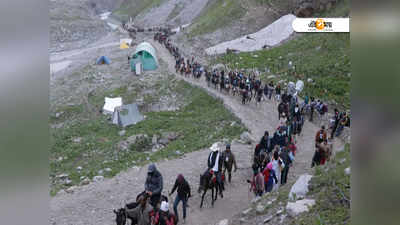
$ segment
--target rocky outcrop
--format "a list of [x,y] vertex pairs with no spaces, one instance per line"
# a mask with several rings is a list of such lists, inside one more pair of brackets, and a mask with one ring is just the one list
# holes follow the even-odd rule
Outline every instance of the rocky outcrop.
[[339,0],[297,0],[296,4],[297,6],[295,12],[296,16],[299,17],[304,17],[304,18],[308,17],[312,17],[313,14],[317,12],[322,12],[326,10],[330,10],[334,5],[336,5]]
[[309,181],[311,180],[312,176],[308,174],[305,174],[301,175],[292,187],[289,194],[289,199],[291,200],[295,200],[304,198],[309,190],[308,187]]
[[315,205],[315,200],[311,199],[305,199],[294,202],[288,202],[287,207],[286,205],[286,210],[289,216],[294,217],[298,216],[300,214],[309,210],[309,208]]

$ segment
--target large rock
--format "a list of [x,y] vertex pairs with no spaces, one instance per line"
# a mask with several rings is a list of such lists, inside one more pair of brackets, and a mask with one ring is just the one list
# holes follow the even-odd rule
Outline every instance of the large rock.
[[309,199],[304,199],[294,202],[288,202],[287,207],[286,205],[286,210],[289,216],[294,217],[298,216],[301,213],[308,211],[311,206],[315,205],[315,200]]
[[176,132],[163,132],[162,134],[162,138],[165,138],[169,140],[169,141],[173,141],[177,139],[179,136],[180,135]]
[[299,199],[304,198],[309,190],[308,189],[308,184],[312,177],[312,176],[308,174],[304,174],[300,176],[296,182],[292,187],[289,194],[289,199],[291,200],[295,200]]
[[140,139],[147,138],[149,137],[145,134],[136,134],[138,135],[133,135],[128,137],[126,140],[122,141],[121,140],[118,144],[118,147],[123,150],[127,150],[128,149],[130,145],[134,144]]
[[256,211],[258,214],[262,214],[264,212],[265,208],[265,206],[264,205],[260,203],[260,205],[259,203],[256,207]]
[[349,166],[348,169],[347,167],[344,171],[346,175],[350,175],[351,174],[351,170]]
[[253,140],[249,132],[246,131],[244,132],[240,135],[240,140],[245,143],[247,144],[251,144],[253,141]]
[[94,176],[93,179],[94,182],[100,182],[104,180],[104,177],[102,176]]
[[229,225],[229,220],[227,219],[223,219],[225,220],[222,220],[215,225]]

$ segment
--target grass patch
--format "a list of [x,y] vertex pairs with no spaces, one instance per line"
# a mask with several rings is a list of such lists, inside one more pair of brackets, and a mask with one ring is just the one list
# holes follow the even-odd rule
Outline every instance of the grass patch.
[[112,13],[114,17],[120,20],[128,20],[130,16],[131,17],[133,18],[135,17],[139,14],[153,7],[159,6],[164,1],[162,0],[145,0],[147,1],[139,0],[125,0],[121,5],[121,7],[113,11],[113,13]]
[[190,32],[190,36],[196,36],[208,33],[211,33],[222,27],[226,26],[230,24],[234,21],[239,19],[245,15],[245,9],[241,6],[240,1],[236,0],[221,0],[217,1],[214,1],[204,8],[200,14],[195,20]]
[[[344,151],[337,154],[332,163],[327,165],[328,167],[326,172],[324,167],[317,167],[315,171],[315,176],[311,179],[310,186],[310,192],[307,194],[313,196],[316,200],[316,205],[310,209],[310,211],[299,216],[290,224],[302,224],[306,225],[313,224],[317,225],[324,224],[350,224],[350,203],[343,199],[350,199],[350,177],[344,173],[344,170],[351,165],[350,148],[350,144],[347,144]],[[340,163],[344,158],[345,162]]]
[[[276,82],[280,80],[295,81],[302,79],[305,83],[304,91],[301,93],[303,96],[307,94],[325,100],[333,100],[341,106],[345,108],[350,108],[350,76],[351,72],[350,55],[350,35],[343,33],[318,34],[314,33],[308,33],[275,48],[268,50],[263,50],[249,53],[231,54],[221,56],[215,61],[218,63],[223,63],[227,65],[231,68],[257,68],[261,71],[265,71],[266,67],[271,72],[263,72],[261,77],[264,82],[268,82],[267,77],[271,74],[279,76],[273,80]],[[288,65],[291,60],[296,69],[291,69]],[[314,84],[306,82],[308,78],[314,79]]]
[[[245,129],[237,118],[224,107],[221,101],[213,98],[200,88],[194,87],[183,81],[176,81],[172,91],[185,96],[187,104],[176,111],[153,112],[145,113],[146,119],[133,126],[125,128],[126,134],[121,137],[118,133],[121,129],[111,124],[107,117],[101,114],[89,120],[78,121],[65,128],[61,128],[51,131],[50,177],[51,181],[51,194],[54,195],[58,190],[69,187],[58,180],[55,176],[62,173],[67,173],[72,182],[68,185],[76,185],[80,183],[82,175],[91,179],[101,170],[111,168],[111,172],[105,172],[101,175],[110,178],[119,172],[135,165],[139,166],[157,160],[177,157],[176,151],[179,150],[182,154],[208,147],[213,143],[224,138],[230,139],[237,138]],[[163,132],[175,132],[180,134],[179,138],[170,142],[161,150],[155,153],[151,152],[151,136],[159,135]],[[150,138],[145,138],[134,145],[125,150],[118,147],[118,143],[135,134],[145,134]],[[130,94],[127,87],[123,86],[107,93],[117,96],[126,96]],[[101,104],[104,96],[99,97],[93,96],[89,98],[90,104]],[[69,115],[74,118],[82,112],[76,111],[77,115]],[[81,171],[76,170],[78,166],[82,167]],[[232,121],[236,121],[235,125],[231,126]]]

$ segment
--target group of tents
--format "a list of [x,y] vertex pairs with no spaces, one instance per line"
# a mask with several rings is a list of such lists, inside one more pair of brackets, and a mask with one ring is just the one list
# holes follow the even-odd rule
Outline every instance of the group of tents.
[[[122,127],[124,127],[135,124],[140,121],[144,119],[144,116],[140,113],[137,105],[133,103],[134,104],[130,104],[122,105],[122,97],[112,98],[105,97],[105,103],[102,110],[103,114],[107,114],[112,116],[112,123]],[[154,48],[151,44],[147,42],[143,42],[137,46],[133,54],[128,58],[130,66],[132,72],[139,74],[143,71],[154,70],[158,68],[158,61],[156,56],[156,52]],[[128,49],[132,44],[132,39],[120,39],[120,49]],[[97,59],[96,64],[99,65],[105,64],[107,65],[111,64],[111,60],[106,56],[102,56]]]
[[[131,56],[129,61],[130,65],[131,71],[137,74],[141,74],[141,71],[145,71],[156,70],[158,67],[158,62],[156,54],[156,50],[154,48],[149,42],[143,42],[137,46],[135,50]],[[127,49],[132,43],[132,39],[120,39],[120,49]],[[96,64],[100,65],[105,64],[110,64],[111,60],[106,56],[102,56],[97,59]]]
[[[105,97],[105,103],[102,110],[103,114],[107,114],[112,116],[112,123],[122,127],[124,127],[135,124],[145,118],[140,112],[136,104],[130,104],[122,105],[122,97],[112,98]],[[147,42],[143,42],[137,46],[133,54],[129,57],[129,61],[130,67],[132,72],[139,74],[143,71],[154,70],[158,68],[158,61],[156,56],[156,52],[154,48],[151,44]],[[132,39],[120,39],[120,49],[128,49],[132,44]],[[96,64],[99,65],[105,64],[107,65],[111,64],[111,60],[106,56],[102,56],[97,59]]]

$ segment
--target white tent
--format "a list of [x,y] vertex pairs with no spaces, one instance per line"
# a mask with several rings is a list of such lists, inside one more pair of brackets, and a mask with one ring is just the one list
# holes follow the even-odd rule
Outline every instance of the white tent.
[[122,98],[120,97],[115,98],[111,98],[105,97],[105,103],[103,107],[103,114],[113,114],[114,112],[115,107],[119,107],[122,106]]

